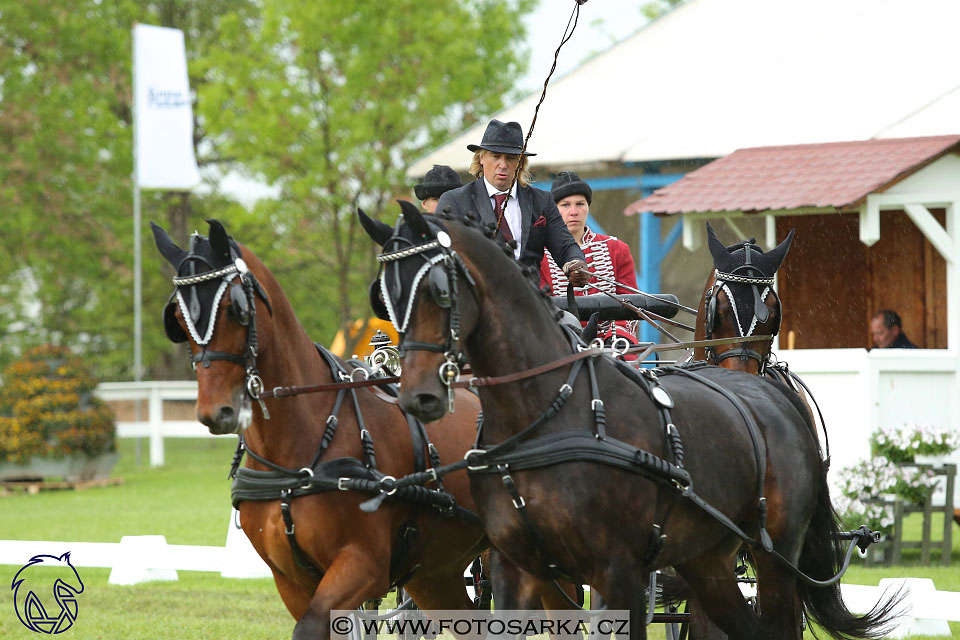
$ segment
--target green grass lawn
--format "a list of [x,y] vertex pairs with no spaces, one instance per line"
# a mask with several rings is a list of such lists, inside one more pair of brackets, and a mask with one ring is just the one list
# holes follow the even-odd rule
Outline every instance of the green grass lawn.
[[[226,437],[213,439],[166,439],[166,467],[159,469],[135,465],[133,440],[118,440],[120,459],[112,476],[125,479],[122,485],[80,491],[54,491],[31,495],[17,494],[0,497],[0,539],[119,542],[121,535],[162,534],[170,544],[224,545],[230,508],[227,474],[236,439]],[[85,587],[76,624],[61,637],[76,639],[131,639],[176,638],[181,639],[282,638],[291,636],[294,622],[283,605],[271,579],[225,579],[214,573],[179,571],[179,580],[121,587],[107,584],[109,569],[80,568]],[[857,559],[844,581],[854,584],[877,584],[882,577],[931,577],[939,590],[960,591],[960,536],[956,536],[951,567],[908,566],[867,568]],[[0,565],[0,592],[6,593],[0,605],[0,637],[33,638],[37,635],[22,626],[13,610],[12,593],[7,587],[20,566]],[[920,539],[920,515],[913,515],[906,524],[907,538]],[[919,550],[905,551],[905,563],[917,562]],[[650,638],[664,638],[663,630],[654,626],[650,630]],[[960,625],[952,622],[953,637],[960,638]],[[938,538],[940,529],[934,522],[934,539]]]

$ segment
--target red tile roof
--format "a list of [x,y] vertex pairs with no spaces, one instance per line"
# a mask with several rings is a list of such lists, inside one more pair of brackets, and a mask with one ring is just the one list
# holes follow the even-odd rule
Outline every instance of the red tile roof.
[[692,212],[755,211],[826,207],[841,208],[859,204],[868,194],[881,190],[907,176],[958,146],[960,135],[932,137],[870,140],[864,141],[739,149],[730,155],[712,162],[626,208],[627,215],[645,211],[668,214]]

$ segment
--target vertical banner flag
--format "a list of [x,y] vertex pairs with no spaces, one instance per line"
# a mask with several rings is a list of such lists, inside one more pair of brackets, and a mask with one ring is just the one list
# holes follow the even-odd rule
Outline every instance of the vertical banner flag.
[[192,112],[183,31],[147,25],[136,25],[134,29],[134,47],[135,161],[137,186],[146,189],[191,189],[201,182],[194,153]]

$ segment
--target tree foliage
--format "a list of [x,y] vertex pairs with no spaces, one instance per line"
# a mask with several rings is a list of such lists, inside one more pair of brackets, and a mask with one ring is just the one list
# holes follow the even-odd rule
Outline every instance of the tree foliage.
[[[364,293],[374,271],[373,247],[356,222],[357,205],[376,217],[396,217],[395,197],[409,198],[410,188],[404,177],[405,167],[429,148],[500,107],[503,96],[522,69],[521,52],[514,43],[524,34],[520,16],[533,6],[528,0],[400,0],[385,3],[375,0],[300,2],[293,0],[263,0],[261,15],[255,21],[227,15],[220,22],[219,45],[201,63],[205,79],[199,102],[205,125],[214,135],[221,155],[235,159],[246,173],[280,189],[281,199],[262,203],[256,212],[267,224],[278,252],[270,261],[304,323],[328,341],[336,328],[346,329],[354,319],[370,314]],[[257,248],[272,240],[258,237]]]
[[[0,367],[37,344],[65,345],[87,357],[99,378],[132,378],[133,293],[131,71],[133,26],[138,22],[179,28],[185,32],[191,86],[197,96],[195,144],[204,171],[208,187],[191,193],[143,192],[143,221],[156,220],[181,242],[192,229],[205,229],[204,218],[218,217],[238,240],[249,245],[279,277],[308,329],[319,340],[330,341],[338,327],[368,313],[364,293],[372,272],[371,245],[356,226],[354,211],[359,204],[375,215],[395,215],[394,197],[410,197],[404,167],[430,147],[497,109],[522,67],[523,51],[515,44],[524,33],[520,17],[532,7],[532,0],[374,0],[294,2],[289,0],[0,0]],[[189,375],[181,349],[165,341],[158,314],[171,290],[170,268],[143,236],[144,358],[148,378]],[[218,191],[218,180],[231,168],[276,186],[282,196],[248,210]]]

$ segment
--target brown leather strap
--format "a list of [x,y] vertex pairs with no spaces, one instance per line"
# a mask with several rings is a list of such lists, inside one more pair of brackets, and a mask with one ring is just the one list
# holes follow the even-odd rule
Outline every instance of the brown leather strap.
[[261,399],[289,397],[307,393],[334,391],[345,389],[349,389],[399,383],[400,377],[387,377],[385,378],[374,378],[355,381],[299,386],[276,387],[263,391],[260,396]]
[[524,379],[538,375],[561,367],[586,357],[599,355],[599,351],[592,349],[587,349],[537,367],[496,377],[473,377],[467,380],[454,382],[450,385],[455,388],[474,388],[484,386],[492,386]]

